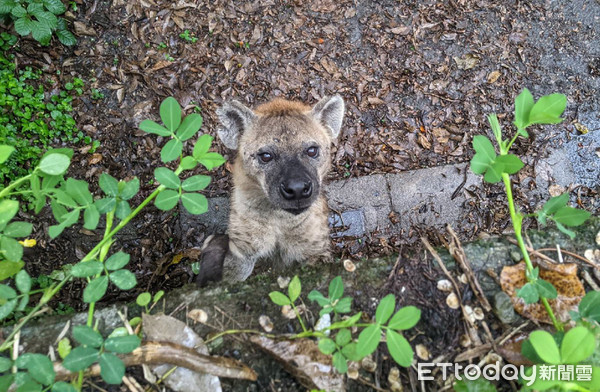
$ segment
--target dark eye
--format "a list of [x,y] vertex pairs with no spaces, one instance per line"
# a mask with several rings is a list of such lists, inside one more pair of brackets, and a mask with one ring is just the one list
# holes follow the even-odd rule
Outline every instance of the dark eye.
[[314,147],[309,147],[306,151],[306,153],[309,157],[314,158],[318,156],[319,152],[319,149],[320,148],[312,146]]
[[271,153],[265,152],[258,154],[258,155],[260,159],[263,163],[266,163],[272,160],[273,159],[273,155]]

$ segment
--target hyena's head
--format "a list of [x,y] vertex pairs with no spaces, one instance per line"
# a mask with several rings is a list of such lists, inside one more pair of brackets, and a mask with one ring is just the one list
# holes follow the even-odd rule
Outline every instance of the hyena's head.
[[262,191],[273,207],[285,210],[293,214],[299,214],[307,210],[318,197],[322,187],[323,180],[330,166],[330,147],[332,142],[339,134],[344,113],[344,103],[341,96],[325,97],[312,108],[300,103],[277,99],[261,106],[253,111],[237,101],[228,102],[218,109],[217,113],[223,126],[218,135],[227,148],[238,149],[238,158],[235,169],[244,173],[234,173],[234,186],[237,178],[252,182]]

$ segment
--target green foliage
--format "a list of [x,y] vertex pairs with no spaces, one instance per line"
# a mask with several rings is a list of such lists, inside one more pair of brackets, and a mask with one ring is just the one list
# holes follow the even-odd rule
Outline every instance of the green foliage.
[[[501,127],[495,114],[488,115],[488,119],[500,151],[498,156],[489,138],[483,135],[476,135],[473,139],[473,146],[476,153],[471,160],[471,170],[477,174],[483,174],[486,182],[495,183],[502,180],[503,176],[517,173],[525,165],[516,155],[507,153],[518,136],[529,137],[526,128],[535,124],[555,124],[562,121],[561,116],[566,106],[566,97],[561,94],[553,94],[541,97],[536,103],[528,89],[524,89],[522,93],[515,99],[515,119],[514,123],[517,127],[517,131],[512,139],[503,139]],[[564,226],[578,226],[584,223],[590,216],[589,212],[566,206],[569,198],[567,193],[563,195],[551,198],[536,215],[541,224],[545,224],[548,219],[554,221],[559,229],[573,238],[575,234]]]
[[[83,81],[78,78],[74,78],[72,83],[65,83],[65,91],[60,91],[48,97],[44,90],[44,85],[40,81],[41,71],[27,67],[23,70],[17,70],[15,64],[10,56],[0,53],[0,113],[0,141],[18,150],[7,160],[0,163],[0,185],[4,185],[10,181],[27,174],[38,163],[42,153],[55,143],[62,142],[94,144],[92,139],[77,128],[72,113],[73,92],[82,93]],[[1,33],[0,42],[10,42],[5,33]]]
[[[554,335],[542,330],[533,331],[523,345],[522,350],[523,355],[536,364],[564,365],[577,365],[586,364],[590,365],[592,372],[591,381],[580,380],[577,378],[569,380],[564,380],[558,377],[547,379],[539,376],[539,365],[536,380],[524,390],[546,390],[552,388],[558,388],[562,390],[568,390],[591,391],[600,389],[600,367],[595,363],[589,360],[597,348],[597,329],[591,326],[579,325],[567,331],[564,335],[560,332]],[[528,376],[534,370],[530,368],[527,370]]]
[[129,353],[136,349],[140,345],[141,341],[138,336],[132,335],[109,337],[105,340],[99,333],[88,326],[77,326],[73,328],[73,337],[80,345],[69,352],[64,359],[63,366],[69,370],[75,372],[82,371],[98,361],[101,368],[101,376],[106,383],[113,384],[120,384],[121,380],[125,373],[125,367],[121,359],[112,353]]
[[105,98],[105,95],[97,89],[93,89],[95,88],[91,89],[91,98],[95,100],[100,100]]
[[[499,121],[495,114],[488,115],[488,119],[499,150],[498,155],[489,137],[482,135],[478,135],[473,138],[473,147],[476,152],[471,161],[470,167],[475,174],[483,174],[486,182],[495,183],[503,180],[505,186],[511,218],[519,246],[524,258],[527,268],[527,283],[516,292],[528,304],[535,303],[541,300],[558,330],[562,330],[562,326],[556,319],[547,301],[556,297],[557,293],[552,284],[539,278],[539,271],[533,267],[522,237],[522,222],[525,217],[515,205],[512,193],[512,185],[509,176],[518,172],[525,165],[515,154],[509,154],[509,150],[518,137],[529,137],[526,127],[536,124],[556,124],[562,122],[561,116],[565,110],[567,101],[565,96],[561,94],[552,94],[541,97],[536,103],[529,90],[524,89],[515,100],[514,121],[517,130],[513,137],[504,139]],[[553,220],[559,230],[573,238],[576,234],[567,228],[583,224],[590,216],[589,212],[568,206],[569,194],[564,194],[552,198],[544,205],[542,209],[534,214],[542,226],[546,224],[547,220]]]
[[2,32],[1,34],[0,32],[0,51],[4,52],[7,51],[17,43],[17,37],[11,34],[6,32]]
[[523,299],[527,304],[538,303],[540,296],[548,299],[555,299],[557,296],[556,288],[549,282],[539,278],[539,267],[535,267],[532,271],[527,271],[527,275],[529,282],[527,283],[517,291],[517,295]]
[[320,316],[334,312],[334,315],[345,313],[349,313],[351,305],[352,299],[351,297],[344,297],[342,298],[344,290],[342,279],[338,276],[331,281],[328,290],[328,297],[326,297],[317,290],[312,290],[308,295],[308,299],[312,301],[316,301],[322,308],[319,313]]
[[[162,184],[133,210],[129,204],[139,191],[139,180],[119,181],[105,172],[99,177],[99,186],[105,197],[95,198],[86,181],[65,177],[74,152],[66,148],[49,150],[37,157],[38,162],[27,175],[16,179],[4,187],[0,186],[0,281],[12,278],[13,284],[0,284],[0,320],[18,319],[16,326],[0,344],[0,352],[11,348],[19,331],[72,279],[83,279],[86,285],[83,291],[83,303],[90,303],[87,325],[73,328],[73,338],[80,346],[72,348],[69,339],[59,341],[58,351],[66,368],[75,372],[82,371],[95,363],[99,363],[104,381],[111,384],[120,384],[126,368],[117,355],[130,352],[140,345],[139,337],[127,335],[125,328],[116,329],[105,340],[93,327],[95,303],[101,300],[111,283],[121,290],[130,290],[138,284],[135,275],[125,268],[131,259],[125,252],[117,252],[108,257],[115,235],[148,204],[163,193],[175,192],[189,211],[200,213],[206,210],[206,198],[196,192],[205,188],[210,182],[209,176],[197,175],[182,181],[179,176],[183,170],[190,170],[200,162],[207,167],[215,167],[225,160],[218,154],[208,152],[212,139],[203,137],[198,152],[190,157],[195,165],[186,169],[181,164],[174,172],[167,168],[159,168],[156,172]],[[49,237],[54,238],[81,220],[87,230],[96,230],[101,216],[106,215],[103,239],[75,265],[68,265],[48,276],[39,276],[33,279],[23,269],[23,246],[32,246],[32,240],[25,238],[32,234],[32,226],[29,222],[13,221],[22,205],[18,199],[26,196],[33,200],[33,212],[38,213],[48,202],[57,224],[48,227]],[[0,377],[0,387],[14,385],[17,390],[33,390],[74,391],[73,386],[64,382],[54,383],[54,373],[52,365],[46,356],[23,354],[16,359],[14,367],[27,370]],[[162,107],[161,114],[174,139],[182,143],[195,135],[202,122],[196,113],[181,121],[180,105],[171,98]],[[0,144],[0,164],[5,164],[20,152],[18,146]],[[144,292],[137,301],[147,308],[151,299],[155,305],[165,293],[160,291],[152,297]],[[82,85],[81,80],[75,79],[68,89],[77,91]],[[36,292],[38,301],[37,305],[29,308],[30,296]],[[73,312],[72,308],[59,304],[56,312]],[[0,367],[13,367],[13,363],[0,359]],[[77,389],[81,390],[82,378],[77,379]],[[133,326],[139,324],[139,319],[130,321]],[[40,289],[32,290],[33,285],[39,285]],[[174,116],[177,111],[180,117]]]
[[[139,294],[136,300],[137,305],[144,308],[146,313],[150,313],[150,310],[161,300],[164,295],[164,291],[160,290],[152,296],[150,292],[143,292]],[[152,305],[149,309],[148,305],[152,302]]]
[[[313,336],[318,338],[318,346],[321,352],[327,355],[332,355],[332,363],[339,373],[345,373],[348,369],[347,361],[358,361],[374,352],[382,339],[382,332],[385,331],[387,347],[393,359],[400,365],[406,367],[411,365],[414,355],[412,348],[406,339],[401,335],[401,331],[411,328],[417,323],[420,317],[420,311],[412,306],[402,308],[394,314],[395,306],[395,298],[393,294],[389,294],[381,300],[376,310],[375,323],[359,324],[361,312],[340,321],[340,313],[350,313],[352,297],[342,297],[344,290],[342,279],[339,275],[330,281],[327,298],[317,290],[312,290],[307,298],[316,303],[322,308],[320,312],[321,319],[317,324],[316,331],[307,331],[304,327],[300,315],[296,313],[304,331],[303,336]],[[295,276],[290,282],[288,289],[288,295],[277,291],[269,293],[270,300],[280,306],[290,306],[295,310],[294,302],[300,297],[301,285],[299,278]],[[352,326],[365,328],[359,334],[357,339],[353,339],[351,330]],[[330,324],[330,313],[334,312],[334,322]],[[331,332],[335,332],[335,336],[330,336]],[[322,325],[322,320],[329,320]]]
[[458,381],[454,384],[454,392],[496,392],[496,389],[494,385],[488,381],[482,378],[475,380],[469,380],[465,379]]
[[577,319],[578,320],[582,319],[592,321],[600,324],[600,291],[589,291],[584,297],[581,301],[579,305]]
[[[161,159],[165,164],[180,159],[180,169],[185,170],[191,170],[201,163],[206,169],[211,170],[223,164],[225,160],[220,154],[209,151],[213,138],[205,134],[199,137],[191,156],[182,156],[184,142],[194,136],[200,129],[202,125],[202,117],[195,112],[182,119],[181,107],[174,98],[168,97],[160,104],[160,115],[163,126],[149,119],[141,122],[139,127],[145,132],[171,138],[161,149]],[[210,182],[210,176],[197,175],[181,181],[179,174],[166,167],[155,168],[155,179],[166,189],[158,195],[155,201],[156,207],[164,211],[168,211],[175,207],[180,200],[187,211],[193,214],[202,214],[208,210],[208,202],[205,196],[196,192],[204,189]]]
[[188,32],[190,31],[186,29],[183,33],[179,34],[179,37],[189,43],[196,43],[198,40],[198,38],[193,35],[195,34]]
[[485,174],[484,178],[487,182],[494,183],[501,181],[502,177],[502,173],[513,174],[519,171],[524,165],[518,157],[512,154],[506,155],[496,155],[494,148],[490,140],[486,136],[478,135],[473,138],[473,146],[476,152],[471,161],[471,170],[477,174]]
[[67,28],[66,20],[58,16],[65,13],[66,7],[61,0],[45,0],[41,1],[29,0],[0,0],[0,18],[11,19],[14,23],[14,28],[17,33],[22,36],[26,36],[30,35],[44,47],[50,43],[53,33],[55,33],[61,43],[68,46],[76,44],[76,38]]
[[120,180],[118,181],[107,173],[103,173],[100,177],[99,182],[99,186],[106,196],[95,201],[95,206],[99,213],[103,214],[112,211],[114,211],[116,218],[123,220],[131,213],[131,208],[128,202],[139,192],[139,179],[136,177],[129,181]]

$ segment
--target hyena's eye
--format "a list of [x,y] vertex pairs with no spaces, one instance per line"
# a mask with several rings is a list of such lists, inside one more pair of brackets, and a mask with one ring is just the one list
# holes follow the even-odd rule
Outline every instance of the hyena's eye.
[[273,154],[266,152],[258,154],[259,158],[263,163],[267,163],[273,159]]
[[319,148],[314,146],[313,147],[309,147],[306,151],[306,154],[310,157],[312,158],[316,158],[318,156],[319,152]]

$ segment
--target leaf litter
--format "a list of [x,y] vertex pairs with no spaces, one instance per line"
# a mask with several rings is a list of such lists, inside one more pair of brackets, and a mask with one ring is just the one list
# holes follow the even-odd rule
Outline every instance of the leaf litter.
[[[204,3],[160,0],[76,2],[79,11],[66,13],[80,42],[73,49],[54,45],[44,48],[24,39],[16,60],[19,67],[33,66],[44,70],[44,77],[57,82],[58,89],[74,77],[83,77],[87,89],[99,89],[106,98],[94,101],[87,92],[73,101],[77,126],[101,144],[96,153],[88,154],[84,146],[76,155],[71,175],[94,182],[103,171],[124,180],[139,176],[142,190],[133,202],[138,203],[153,190],[152,168],[159,166],[160,147],[165,143],[138,130],[139,121],[156,116],[158,105],[166,96],[175,96],[188,113],[197,109],[204,117],[203,131],[215,136],[218,125],[214,109],[231,97],[255,106],[277,95],[313,103],[326,94],[340,93],[348,104],[343,134],[333,147],[332,179],[401,171],[468,161],[473,153],[470,144],[473,135],[487,132],[486,113],[497,112],[503,125],[510,124],[513,98],[524,86],[539,86],[539,94],[550,92],[543,71],[549,69],[557,75],[551,89],[568,94],[571,106],[562,125],[517,144],[517,153],[534,165],[556,133],[578,134],[583,127],[578,120],[578,106],[597,108],[592,82],[573,83],[568,80],[592,80],[585,75],[595,75],[598,59],[588,59],[585,71],[544,63],[537,41],[528,38],[530,28],[539,29],[540,19],[552,33],[552,39],[568,53],[586,53],[580,47],[594,31],[575,32],[563,27],[572,23],[567,12],[557,12],[550,4],[506,4],[489,1],[439,3],[386,1],[359,3],[348,1],[277,2],[273,0],[234,3],[220,0]],[[192,273],[186,263],[165,263],[163,279],[152,279],[160,259],[200,244],[204,233],[189,231],[183,239],[175,236],[177,217],[152,210],[138,220],[117,239],[123,250],[132,254],[132,269],[140,279],[140,290],[177,288],[191,279]],[[99,240],[98,234],[68,230],[63,238],[49,242],[39,235],[40,255],[26,250],[40,272],[49,274],[65,262],[75,262],[79,253]],[[503,232],[509,216],[496,186],[484,185],[470,191],[472,235]],[[353,259],[396,251],[402,242],[400,238],[380,239],[376,233],[367,241],[346,238],[336,252]],[[228,165],[213,171],[207,197],[228,195],[230,188]],[[457,344],[457,326],[445,319],[448,315],[424,315],[442,330],[442,346]],[[533,181],[533,168],[520,173],[514,195],[522,206],[536,205],[526,194]],[[83,289],[76,282],[57,299],[67,303]],[[133,299],[137,293],[108,292],[105,302]],[[445,306],[445,293],[431,299],[417,298],[429,306]],[[200,39],[193,45],[178,36],[186,28]],[[217,143],[215,149],[230,159],[233,153]],[[421,269],[417,264],[405,273],[420,277]],[[582,189],[584,196],[598,196],[593,190]],[[42,230],[47,226],[43,218],[37,223]]]

